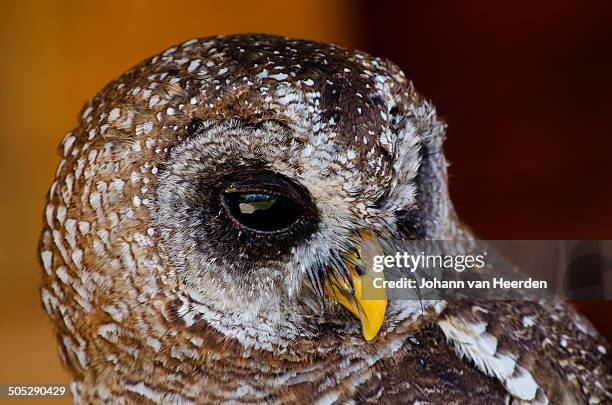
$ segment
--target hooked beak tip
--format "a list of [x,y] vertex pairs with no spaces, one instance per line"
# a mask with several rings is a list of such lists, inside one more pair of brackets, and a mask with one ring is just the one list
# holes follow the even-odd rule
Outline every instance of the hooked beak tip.
[[[359,243],[357,247],[360,256],[351,260],[345,260],[345,264],[348,269],[351,278],[352,286],[347,285],[345,281],[334,278],[325,282],[325,291],[328,296],[338,302],[360,320],[364,339],[371,342],[378,334],[384,321],[387,302],[387,297],[385,288],[374,288],[374,278],[380,278],[384,277],[383,273],[376,273],[372,271],[373,255],[382,253],[382,248],[370,231],[361,230],[360,234],[362,241],[372,245],[373,249],[362,249]],[[360,260],[363,265],[356,265]],[[361,267],[359,272],[355,267]]]

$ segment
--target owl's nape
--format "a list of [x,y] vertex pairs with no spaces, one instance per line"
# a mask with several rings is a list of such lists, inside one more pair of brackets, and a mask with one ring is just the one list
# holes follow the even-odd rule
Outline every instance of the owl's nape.
[[[49,194],[40,249],[43,268],[42,303],[53,322],[62,360],[71,376],[75,403],[127,403],[149,401],[160,403],[369,403],[446,403],[450,397],[461,403],[598,403],[610,398],[612,382],[602,366],[608,345],[577,315],[563,303],[410,301],[388,300],[385,295],[367,301],[361,295],[374,255],[389,254],[387,240],[474,239],[473,235],[458,221],[448,194],[446,161],[442,149],[445,128],[431,104],[419,97],[400,69],[389,61],[329,44],[265,35],[237,35],[188,40],[139,64],[109,84],[83,107],[78,125],[62,142],[62,158]],[[573,381],[559,388],[559,379]]]

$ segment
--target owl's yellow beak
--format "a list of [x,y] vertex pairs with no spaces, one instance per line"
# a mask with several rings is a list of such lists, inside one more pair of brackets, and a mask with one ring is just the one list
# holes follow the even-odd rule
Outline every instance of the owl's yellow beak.
[[[348,297],[346,291],[352,290],[345,281],[334,278],[325,282],[325,292],[330,298],[334,299],[347,309],[361,321],[363,336],[368,341],[374,339],[378,333],[384,320],[387,303],[387,295],[384,288],[374,288],[374,278],[384,278],[383,272],[377,273],[372,270],[373,256],[383,254],[383,250],[372,233],[363,229],[359,233],[368,249],[361,245],[357,246],[358,257],[350,257],[345,263],[352,279],[353,289],[353,295]],[[363,270],[363,275],[357,271],[355,263],[358,263]]]

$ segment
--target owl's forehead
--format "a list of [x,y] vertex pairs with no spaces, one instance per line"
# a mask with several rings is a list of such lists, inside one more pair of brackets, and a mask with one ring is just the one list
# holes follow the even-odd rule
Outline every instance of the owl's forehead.
[[358,51],[349,50],[328,44],[264,35],[232,36],[190,40],[169,49],[137,66],[113,82],[99,98],[109,110],[116,104],[124,104],[138,110],[157,114],[158,120],[174,111],[163,107],[172,99],[181,96],[187,101],[198,105],[200,113],[215,118],[226,118],[230,115],[237,119],[274,115],[282,116],[291,125],[310,130],[323,128],[334,136],[337,143],[375,145],[380,144],[381,132],[390,126],[394,112],[403,112],[413,99],[402,71],[391,63]]
[[280,123],[306,138],[303,153],[308,154],[309,162],[318,162],[322,170],[332,167],[359,174],[363,186],[372,189],[378,180],[389,177],[397,134],[393,129],[399,119],[410,107],[416,97],[400,69],[391,63],[358,51],[349,50],[328,44],[264,35],[237,35],[191,40],[166,50],[135,67],[111,83],[87,105],[82,118],[90,138],[100,135],[107,139],[113,138],[112,133],[121,134],[116,139],[129,140],[144,145],[155,145],[154,150],[163,151],[183,140],[188,125],[195,119],[217,122],[235,121],[250,124],[272,121]]

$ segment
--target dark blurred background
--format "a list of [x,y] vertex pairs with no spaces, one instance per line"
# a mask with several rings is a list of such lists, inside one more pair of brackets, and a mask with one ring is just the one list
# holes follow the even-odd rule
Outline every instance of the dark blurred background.
[[450,171],[453,200],[460,215],[485,239],[604,239],[612,237],[612,124],[612,2],[558,1],[503,2],[477,1],[394,2],[382,0],[374,2],[363,1],[361,23],[363,48],[377,55],[385,56],[399,64],[413,81],[418,91],[432,101],[449,125],[446,151],[452,166]]
[[[549,0],[500,2],[483,0],[469,1],[374,1],[360,0],[359,44],[366,51],[390,59],[399,64],[421,94],[430,99],[449,126],[445,150],[450,163],[450,187],[452,198],[460,217],[483,239],[612,239],[612,26],[612,1]],[[612,302],[574,302],[608,338],[612,340]]]
[[[612,148],[610,121],[612,117],[612,10],[611,2],[581,1],[455,1],[315,0],[302,2],[286,0],[251,2],[132,0],[79,1],[75,0],[0,0],[0,169],[2,173],[0,210],[0,383],[65,383],[67,379],[60,366],[51,332],[38,297],[39,270],[36,253],[45,195],[59,159],[54,151],[62,136],[74,126],[79,107],[108,81],[143,59],[187,38],[239,32],[266,32],[331,42],[368,51],[399,63],[421,94],[432,101],[449,126],[446,153],[452,164],[450,171],[451,193],[460,216],[484,239],[612,239],[612,169],[608,155]],[[611,302],[577,303],[592,321],[612,339]]]

